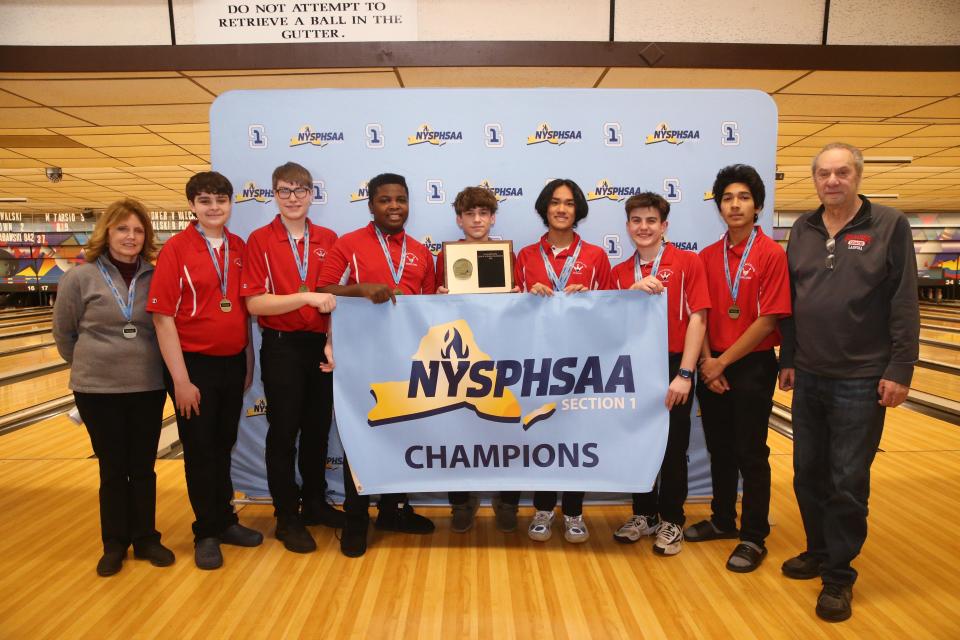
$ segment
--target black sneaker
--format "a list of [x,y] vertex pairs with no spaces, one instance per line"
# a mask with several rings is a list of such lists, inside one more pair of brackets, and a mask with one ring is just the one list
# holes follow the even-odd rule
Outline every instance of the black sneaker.
[[369,517],[355,518],[347,517],[342,532],[340,543],[340,548],[343,555],[353,558],[360,557],[365,554],[367,547],[367,534],[369,522]]
[[223,544],[246,547],[256,547],[263,543],[263,536],[260,532],[236,523],[226,528],[220,535],[220,539]]
[[425,517],[415,513],[410,504],[405,504],[397,509],[381,509],[375,523],[376,528],[382,530],[418,534],[425,534],[432,533],[435,527],[432,521]]
[[280,516],[277,521],[277,525],[275,533],[277,539],[283,542],[285,548],[290,551],[297,553],[309,553],[316,550],[316,543],[298,516]]
[[157,541],[153,541],[140,546],[134,545],[134,558],[149,560],[152,565],[158,567],[164,567],[172,565],[175,561],[175,556],[173,552]]
[[803,552],[797,556],[786,560],[782,565],[781,570],[784,575],[789,578],[799,580],[812,579],[821,576],[821,569],[822,561],[818,558],[807,552]]
[[106,551],[98,562],[96,569],[97,574],[102,577],[108,577],[116,574],[121,570],[123,561],[126,555],[126,551]]
[[338,529],[345,527],[345,516],[344,512],[337,509],[325,501],[319,502],[304,504],[302,511],[301,518],[304,525],[309,526],[320,525]]
[[689,542],[698,542],[722,539],[735,539],[739,537],[739,532],[735,529],[729,531],[718,529],[711,520],[703,520],[686,528],[683,532],[684,539]]
[[220,541],[218,538],[208,537],[196,541],[195,546],[195,563],[198,568],[202,570],[214,570],[220,568],[223,563],[223,558],[220,549]]
[[832,622],[840,622],[849,619],[852,614],[852,586],[828,583],[825,582],[817,600],[816,613],[821,619]]

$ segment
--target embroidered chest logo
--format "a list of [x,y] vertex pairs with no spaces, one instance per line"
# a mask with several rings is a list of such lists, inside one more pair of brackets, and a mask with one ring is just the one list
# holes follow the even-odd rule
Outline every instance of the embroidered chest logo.
[[872,239],[871,236],[864,234],[851,234],[846,236],[847,246],[848,250],[853,250],[862,251],[868,247]]
[[322,248],[317,248],[314,252],[315,256],[320,259],[325,259],[326,255],[326,251]]
[[586,269],[586,265],[580,261],[576,261],[572,268],[573,273],[577,274],[581,274]]
[[668,283],[673,274],[672,270],[668,269],[662,269],[658,271],[657,276],[663,283]]
[[750,280],[756,273],[756,269],[751,263],[747,263],[742,266],[741,272],[741,280]]
[[406,256],[406,265],[414,267],[418,265],[419,263],[417,256],[413,254],[408,253]]

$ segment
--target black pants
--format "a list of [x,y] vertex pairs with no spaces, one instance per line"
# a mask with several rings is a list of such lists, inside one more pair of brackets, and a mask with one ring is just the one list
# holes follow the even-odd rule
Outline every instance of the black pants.
[[[448,499],[451,506],[464,505],[469,501],[470,496],[470,492],[448,492]],[[506,504],[519,505],[520,491],[501,491],[499,495],[501,501]]]
[[[563,515],[575,517],[581,515],[585,492],[564,491],[562,495],[561,502]],[[555,507],[557,503],[557,491],[535,491],[533,498],[535,509],[539,511],[552,511]]]
[[[314,505],[325,501],[326,486],[325,471],[333,403],[332,374],[320,371],[319,365],[326,360],[323,355],[327,334],[307,332],[284,332],[264,329],[260,353],[261,373],[267,404],[266,416],[269,424],[266,440],[265,457],[268,485],[273,501],[276,516],[295,516],[298,512],[301,499],[306,512]],[[295,462],[299,469],[303,488],[297,486],[294,471]]]
[[[230,472],[232,450],[236,441],[243,398],[243,386],[246,374],[246,360],[244,352],[231,356],[214,356],[185,352],[183,354],[190,380],[201,391],[200,412],[188,419],[176,412],[180,440],[183,446],[185,474],[189,498],[196,518],[192,526],[195,540],[218,536],[224,529],[239,521],[232,507],[233,487]],[[174,384],[168,371],[164,367],[164,377],[168,392],[175,402]]]
[[[347,458],[344,454],[343,471],[343,479],[345,492],[344,509],[348,522],[366,521],[370,504],[370,495],[359,495],[357,490]],[[381,494],[378,505],[379,509],[388,511],[397,509],[400,504],[407,502],[407,493],[391,493],[389,494]]]
[[102,539],[105,552],[124,551],[132,544],[136,547],[146,543],[159,542],[161,534],[155,529],[156,477],[154,469],[162,420],[165,392],[161,389],[155,391],[110,394],[74,392],[76,405],[90,436],[94,452],[98,458],[100,477],[99,501]]
[[[688,470],[687,451],[689,443],[691,420],[690,416],[694,397],[694,390],[692,387],[686,402],[673,408],[669,414],[669,428],[667,444],[658,479],[651,492],[633,494],[633,513],[637,515],[658,516],[664,521],[683,526],[685,522],[683,506],[688,494]],[[680,367],[682,354],[670,353],[668,370],[670,382],[675,378]]]
[[751,353],[728,367],[724,374],[731,388],[723,394],[712,393],[701,381],[697,386],[697,396],[700,403],[706,445],[710,456],[713,493],[711,518],[716,527],[723,530],[736,529],[736,505],[738,474],[743,477],[743,492],[740,539],[762,545],[769,532],[770,471],[767,441],[768,426],[778,369],[776,358],[772,350]]

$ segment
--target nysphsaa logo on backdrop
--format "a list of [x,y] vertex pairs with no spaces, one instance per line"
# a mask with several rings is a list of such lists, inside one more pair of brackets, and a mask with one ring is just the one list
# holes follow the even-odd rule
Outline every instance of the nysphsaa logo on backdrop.
[[350,194],[350,203],[365,201],[369,199],[368,181],[363,181],[359,183],[358,189]]
[[273,199],[274,195],[272,188],[259,188],[254,181],[251,180],[244,183],[244,187],[236,192],[234,202],[239,204],[244,202],[253,201],[261,203],[265,203],[269,202]]
[[479,186],[488,190],[493,193],[498,203],[502,202],[511,197],[523,197],[524,194],[522,186],[509,185],[505,186],[496,186],[488,179],[484,179],[479,182]]
[[643,188],[639,186],[618,185],[609,179],[603,178],[597,182],[595,189],[587,193],[586,197],[588,201],[593,201],[606,199],[615,202],[620,202],[626,198],[644,192]]
[[289,147],[296,147],[306,145],[324,147],[331,143],[339,142],[343,142],[344,138],[343,131],[337,130],[324,130],[305,124],[299,129],[295,135],[290,138]]
[[578,129],[557,129],[552,127],[546,122],[542,122],[536,128],[533,134],[527,137],[527,146],[545,143],[557,146],[562,145],[570,141],[578,141],[582,140],[582,131]]
[[459,130],[434,130],[429,123],[423,123],[416,131],[414,135],[408,136],[407,142],[408,146],[413,146],[423,144],[429,144],[435,146],[442,146],[450,142],[462,142],[463,138],[463,133]]
[[645,142],[647,145],[665,142],[672,145],[680,145],[687,141],[700,140],[700,131],[692,129],[677,129],[673,128],[666,122],[660,122],[652,133],[647,135]]

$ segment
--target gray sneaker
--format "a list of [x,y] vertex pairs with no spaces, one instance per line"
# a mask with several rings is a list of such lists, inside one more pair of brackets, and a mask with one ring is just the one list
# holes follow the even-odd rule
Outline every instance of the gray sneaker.
[[563,516],[564,524],[564,536],[567,541],[571,543],[585,543],[589,538],[589,533],[582,514],[577,516]]
[[504,502],[499,495],[494,495],[491,500],[491,505],[495,515],[496,526],[499,531],[505,533],[510,533],[516,531],[518,524],[518,520],[517,516],[518,510],[518,505]]
[[463,504],[453,505],[452,510],[451,531],[458,533],[465,533],[473,527],[474,522],[474,518],[479,506],[479,500],[475,495],[471,495],[466,503]]
[[551,527],[555,517],[555,511],[543,511],[537,510],[528,528],[528,535],[532,540],[539,541],[548,541],[552,536]]
[[681,551],[684,539],[684,535],[681,527],[673,522],[662,521],[657,529],[657,537],[653,547],[655,553],[668,556],[677,554]]
[[640,515],[633,515],[630,519],[619,528],[613,535],[615,540],[622,543],[635,543],[642,537],[652,535],[656,533],[659,522],[658,516]]

